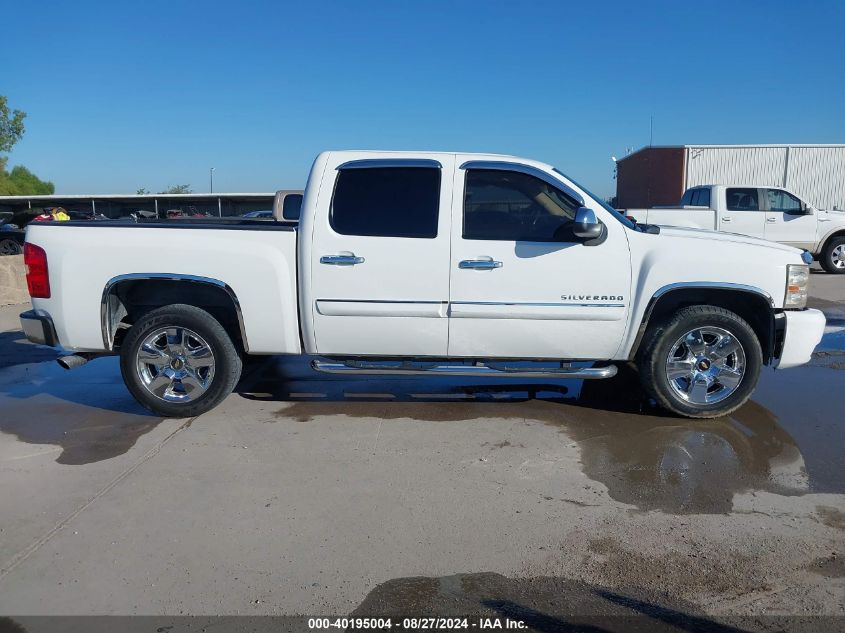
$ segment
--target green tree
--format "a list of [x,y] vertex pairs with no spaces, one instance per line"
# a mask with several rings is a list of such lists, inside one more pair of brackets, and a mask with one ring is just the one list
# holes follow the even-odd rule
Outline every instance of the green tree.
[[186,194],[193,193],[190,184],[182,184],[178,185],[170,186],[163,191],[159,191],[158,193],[165,194]]
[[[22,166],[16,166],[8,173],[7,168],[7,158],[0,155],[0,195],[38,195],[53,194],[55,190],[53,183],[41,180],[26,168]],[[24,133],[24,120],[27,114],[19,110],[10,110],[7,97],[0,94],[0,152],[10,152],[13,146],[20,140]]]
[[151,193],[150,191],[143,187],[140,188],[136,190],[136,195],[147,195]]
[[6,159],[0,156],[0,195],[44,195],[53,194],[55,191],[54,183],[47,181],[43,181],[33,174],[26,168],[19,165],[14,167],[11,172],[7,172],[6,167]]
[[23,122],[27,114],[19,110],[9,110],[7,97],[0,95],[0,152],[10,152],[13,146],[20,140],[23,135],[25,130]]

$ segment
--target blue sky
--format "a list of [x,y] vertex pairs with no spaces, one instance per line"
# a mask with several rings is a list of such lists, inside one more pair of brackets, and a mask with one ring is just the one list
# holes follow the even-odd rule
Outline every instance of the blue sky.
[[56,184],[57,193],[119,193],[189,182],[196,191],[208,191],[208,167],[215,166],[215,191],[265,191],[303,186],[312,159],[323,148],[432,149],[510,153],[550,162],[604,196],[615,192],[610,157],[649,143],[649,117],[654,115],[654,143],[845,143],[845,3],[837,1],[787,2],[479,2],[367,2],[113,2],[16,2],[3,9],[5,61],[0,72],[0,93],[28,114],[26,135],[11,154],[9,164],[23,164]]

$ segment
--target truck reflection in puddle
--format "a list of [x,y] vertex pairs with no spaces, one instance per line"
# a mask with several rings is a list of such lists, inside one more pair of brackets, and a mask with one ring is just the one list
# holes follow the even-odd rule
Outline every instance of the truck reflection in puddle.
[[[734,494],[752,490],[764,490],[779,494],[803,494],[812,488],[799,445],[768,408],[751,401],[730,416],[714,420],[690,420],[668,416],[645,400],[632,371],[623,371],[614,379],[599,381],[564,381],[541,385],[502,380],[491,384],[467,384],[469,380],[385,378],[334,381],[310,374],[306,362],[283,360],[271,362],[258,381],[241,394],[248,398],[294,402],[277,412],[279,418],[310,422],[325,416],[455,422],[483,419],[508,419],[540,422],[559,427],[562,433],[579,444],[583,473],[606,486],[612,498],[643,510],[660,510],[673,513],[726,513],[732,511]],[[764,381],[775,375],[767,372]]]

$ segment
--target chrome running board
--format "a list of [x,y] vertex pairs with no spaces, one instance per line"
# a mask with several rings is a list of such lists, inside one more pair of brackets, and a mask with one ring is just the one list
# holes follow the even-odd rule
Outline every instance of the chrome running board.
[[577,379],[600,379],[611,378],[617,374],[617,367],[613,365],[595,368],[562,366],[561,368],[551,368],[535,369],[479,363],[471,365],[451,365],[402,362],[396,363],[361,361],[333,362],[314,360],[311,364],[314,370],[329,374],[396,375],[413,376],[428,375],[478,377],[537,378]]

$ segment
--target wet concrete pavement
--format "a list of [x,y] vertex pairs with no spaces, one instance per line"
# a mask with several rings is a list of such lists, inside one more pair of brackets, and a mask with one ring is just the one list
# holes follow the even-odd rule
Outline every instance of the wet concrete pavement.
[[464,379],[337,379],[313,374],[305,359],[267,359],[220,408],[195,420],[160,420],[137,407],[123,387],[115,359],[99,359],[69,374],[47,360],[52,352],[25,344],[15,332],[0,337],[0,614],[141,613],[333,614],[360,613],[390,594],[401,604],[406,579],[483,578],[528,605],[533,590],[536,614],[552,613],[553,587],[591,587],[594,593],[573,592],[572,612],[600,615],[595,590],[683,612],[714,615],[776,613],[845,615],[842,561],[845,554],[845,419],[841,413],[845,383],[845,327],[839,285],[827,284],[813,301],[828,314],[830,328],[812,366],[781,372],[766,370],[753,400],[727,419],[693,422],[665,416],[643,397],[630,370],[608,381],[554,381],[548,384]]

